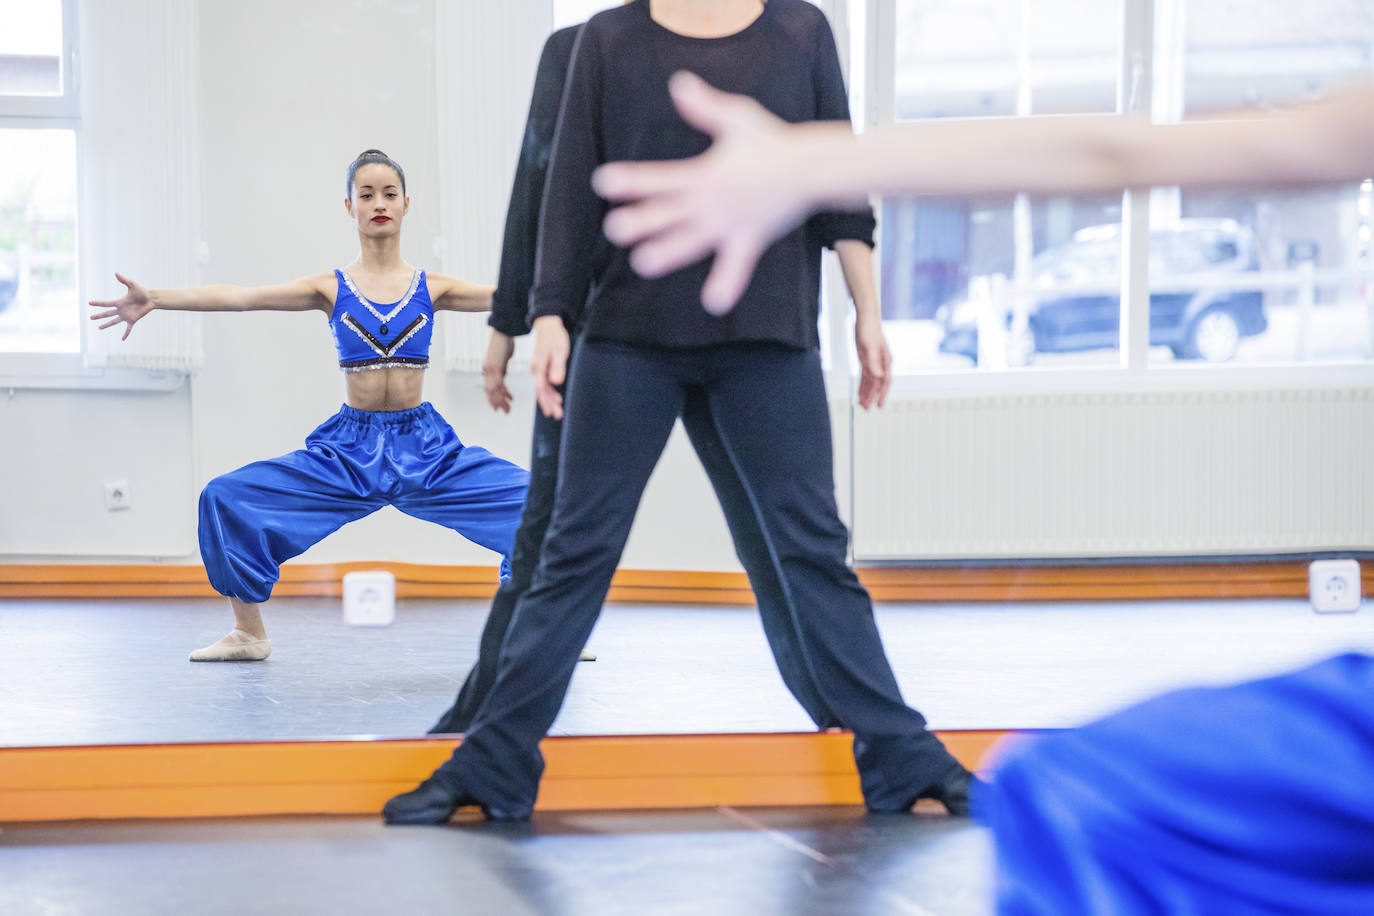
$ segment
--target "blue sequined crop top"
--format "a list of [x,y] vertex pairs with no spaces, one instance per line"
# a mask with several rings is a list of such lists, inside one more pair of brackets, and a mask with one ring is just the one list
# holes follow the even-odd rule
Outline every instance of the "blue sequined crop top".
[[339,366],[345,373],[392,367],[426,368],[429,362],[434,310],[430,299],[424,271],[416,269],[405,296],[393,304],[376,305],[360,293],[345,271],[335,269],[339,289],[329,323],[339,355]]

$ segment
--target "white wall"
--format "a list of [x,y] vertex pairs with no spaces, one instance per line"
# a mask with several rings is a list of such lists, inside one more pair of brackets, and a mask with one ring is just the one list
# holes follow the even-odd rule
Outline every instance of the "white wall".
[[[460,186],[439,190],[440,158],[436,108],[461,93],[441,91],[436,81],[435,0],[243,0],[232,4],[199,2],[196,53],[201,195],[208,259],[200,268],[202,282],[269,283],[346,264],[357,254],[356,236],[343,210],[344,170],[355,154],[370,146],[384,149],[404,166],[412,202],[402,252],[411,263],[442,271],[439,208],[449,207],[496,238],[502,230],[505,193],[485,202]],[[205,315],[205,364],[186,387],[166,392],[19,389],[12,398],[0,395],[0,429],[8,447],[0,450],[0,559],[9,562],[97,562],[122,559],[198,563],[194,536],[197,493],[207,479],[248,462],[298,448],[307,433],[340,407],[344,388],[324,318],[317,314],[257,313]],[[708,484],[679,430],[650,487],[623,562],[633,568],[738,570]],[[517,143],[548,14],[544,0],[504,0],[499,18],[474,9],[473,27],[501,31],[490,43],[513,52],[459,71],[501,100],[472,117],[467,143],[499,142],[488,134],[514,129]],[[386,509],[333,535],[302,556],[301,563],[376,559],[441,564],[495,564],[497,557],[454,534]],[[487,408],[475,374],[431,370],[425,393],[465,440],[522,463],[527,462],[533,399],[526,379],[516,379],[517,409],[507,417]],[[111,3],[86,3],[86,41],[99,42],[122,12]],[[103,507],[103,480],[128,477],[135,503],[128,512],[110,513]],[[119,83],[118,67],[139,68],[138,52],[101,55],[103,80]],[[162,285],[156,264],[142,263],[137,280]],[[90,277],[92,296],[115,293],[103,279]],[[444,366],[443,334],[436,334],[433,365]],[[123,0],[131,16],[148,5]],[[465,66],[449,56],[444,72]],[[490,132],[477,115],[499,121]]]
[[[403,254],[416,264],[491,281],[493,245],[501,227],[509,172],[548,15],[547,0],[503,0],[499,6],[442,0],[249,0],[181,6],[182,0],[82,0],[88,97],[102,102],[87,131],[103,134],[85,165],[88,225],[105,227],[85,241],[84,259],[101,267],[85,278],[90,296],[115,294],[106,269],[120,268],[152,285],[186,282],[270,283],[349,262],[357,241],[342,207],[344,167],[363,148],[380,146],[405,165],[412,202]],[[322,315],[211,314],[204,319],[205,365],[188,384],[170,391],[0,389],[0,562],[90,562],[156,559],[195,563],[195,497],[209,477],[294,448],[341,403],[343,387]],[[982,517],[990,522],[981,548],[960,541],[968,513],[928,512],[903,486],[929,486],[931,474],[914,466],[908,447],[860,448],[860,556],[1025,556],[1025,545],[1003,546],[997,505]],[[623,561],[631,568],[737,570],[729,538],[706,481],[679,430],[651,483]],[[387,510],[331,536],[301,557],[303,562],[390,560],[443,564],[495,564],[494,556],[450,533]],[[196,158],[196,207],[204,232],[168,230],[160,201],[173,154],[155,133],[159,107],[146,99],[156,54],[193,72]],[[486,408],[475,376],[433,369],[425,392],[465,440],[524,463],[533,400],[527,378],[514,379],[518,410],[506,417]],[[1248,508],[1283,482],[1285,499],[1312,502],[1313,479],[1295,479],[1287,452],[1271,449],[1255,458],[1234,518],[1215,519],[1218,525],[1244,525]],[[942,462],[1001,480],[1005,457],[966,447],[977,422],[955,419],[934,438]],[[921,538],[888,550],[873,519],[918,518]],[[134,496],[131,511],[107,513],[101,484],[108,480],[128,480]],[[886,413],[858,418],[859,433],[888,435],[901,426],[896,403]],[[847,504],[847,415],[837,404],[841,505]],[[1367,523],[1353,537],[1306,545],[1309,550],[1370,548]],[[189,30],[185,59],[171,53],[159,21]],[[1093,544],[1134,535],[1130,518],[1117,529],[1093,532]],[[1316,416],[1312,441],[1327,442],[1342,426]],[[1363,464],[1342,464],[1335,486],[1361,482]],[[503,175],[473,150],[505,149]],[[1082,451],[1066,440],[1046,461],[1064,461]],[[1369,372],[1319,385],[1370,386]],[[1219,423],[1235,414],[1222,397],[1213,405]],[[436,334],[435,366],[445,365],[444,334]],[[1161,541],[1149,553],[1195,552]],[[1028,516],[1027,531],[1041,531],[1050,519]],[[197,234],[204,238],[209,259],[197,265]],[[1059,514],[1095,512],[1090,499]],[[1072,418],[1092,427],[1091,413]]]
[[[0,394],[0,428],[4,445],[0,450],[0,555],[10,562],[97,562],[133,555],[177,558],[195,550],[195,488],[191,472],[191,415],[187,392],[78,392],[16,388]],[[132,496],[132,509],[109,513],[104,506],[104,481],[126,481]]]
[[[187,555],[195,550],[194,486],[191,457],[192,417],[187,390],[149,390],[146,374],[125,373],[146,390],[72,390],[26,387],[24,378],[10,379],[0,391],[0,554],[13,560]],[[85,155],[81,164],[81,246],[86,292],[112,295],[114,269],[146,279],[163,272],[162,283],[184,284],[194,275],[194,208],[176,196],[192,169],[186,161],[189,95],[171,82],[186,66],[180,42],[195,20],[177,0],[156,0],[118,5],[87,0],[81,3],[81,33],[101,37],[83,49],[82,149],[99,151],[99,156]],[[127,480],[134,508],[113,514],[104,510],[104,481]],[[99,384],[99,379],[71,378],[64,385]]]

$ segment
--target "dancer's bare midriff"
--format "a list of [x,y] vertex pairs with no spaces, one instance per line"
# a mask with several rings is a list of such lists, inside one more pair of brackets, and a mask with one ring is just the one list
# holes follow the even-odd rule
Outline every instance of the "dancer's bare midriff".
[[347,406],[366,411],[396,411],[409,409],[422,404],[422,389],[425,370],[416,368],[388,367],[344,374]]

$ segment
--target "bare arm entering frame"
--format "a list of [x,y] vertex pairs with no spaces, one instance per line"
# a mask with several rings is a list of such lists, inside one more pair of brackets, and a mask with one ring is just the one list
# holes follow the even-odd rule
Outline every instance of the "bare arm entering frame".
[[863,200],[867,194],[972,194],[1020,191],[1067,193],[1134,186],[1197,186],[1290,185],[1367,178],[1374,174],[1374,85],[1354,87],[1313,105],[1275,114],[1165,126],[1116,115],[929,122],[878,129],[856,137],[845,123],[785,124],[752,100],[717,91],[689,73],[677,73],[669,86],[680,115],[689,123],[713,136],[713,146],[699,157],[673,162],[607,164],[594,177],[599,194],[624,203],[606,216],[606,235],[617,244],[636,246],[632,263],[639,272],[655,277],[715,252],[717,261],[703,290],[703,303],[712,311],[730,307],[747,284],[755,263],[770,241],[815,209]]

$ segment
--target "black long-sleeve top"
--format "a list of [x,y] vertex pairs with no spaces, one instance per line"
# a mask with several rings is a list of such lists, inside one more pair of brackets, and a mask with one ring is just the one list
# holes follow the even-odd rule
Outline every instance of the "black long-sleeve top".
[[530,316],[561,315],[589,337],[646,345],[690,347],[737,341],[771,341],[801,349],[816,348],[821,248],[846,238],[872,243],[874,220],[870,210],[822,212],[779,239],[762,256],[752,280],[736,307],[725,316],[712,316],[700,306],[700,291],[710,267],[709,258],[657,279],[642,279],[628,265],[628,250],[610,244],[600,226],[608,207],[592,190],[589,177],[599,163],[621,160],[666,160],[694,156],[708,149],[710,138],[681,121],[668,94],[668,76],[680,69],[691,70],[719,89],[750,95],[785,121],[849,120],[848,105],[833,35],[822,12],[803,0],[769,0],[756,20],[740,32],[722,38],[692,38],[677,34],[652,21],[648,0],[637,1],[592,16],[578,36],[558,123],[541,216],[535,281],[530,300]]
[[492,307],[488,323],[494,329],[512,337],[527,334],[530,329],[528,313],[529,294],[533,281],[540,207],[559,110],[579,25],[555,31],[546,41],[539,59],[527,118],[506,217],[497,286],[492,298]]

